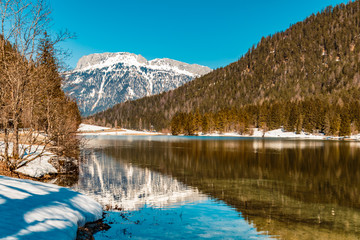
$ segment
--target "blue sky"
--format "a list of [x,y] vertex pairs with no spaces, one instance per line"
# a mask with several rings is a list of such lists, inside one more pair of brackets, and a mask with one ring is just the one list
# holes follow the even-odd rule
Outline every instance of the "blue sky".
[[77,38],[62,43],[62,47],[69,49],[73,55],[66,61],[71,67],[75,67],[78,60],[81,56],[93,53],[110,52],[130,52],[143,55],[148,60],[165,57],[189,63],[196,63],[216,68],[226,65],[239,59],[252,45],[257,43],[264,36],[287,29],[290,25],[302,20],[313,13],[317,13],[327,6],[349,2],[338,0],[304,0],[300,1],[282,0],[267,1],[263,0],[256,1],[230,0],[213,1],[195,0],[96,0],[49,0],[52,10],[53,30],[67,29],[77,34]]

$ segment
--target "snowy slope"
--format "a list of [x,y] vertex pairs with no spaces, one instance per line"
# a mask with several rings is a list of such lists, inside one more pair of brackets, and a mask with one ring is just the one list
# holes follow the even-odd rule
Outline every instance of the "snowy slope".
[[82,226],[87,222],[95,221],[102,218],[102,207],[92,199],[86,196],[72,190],[54,185],[31,181],[0,176],[0,211],[1,215],[0,222],[0,239],[35,239],[39,240],[44,239],[60,239],[64,240],[69,239],[75,239],[78,226]]
[[195,78],[210,72],[211,68],[194,64],[189,64],[165,58],[163,59],[156,59],[149,61],[140,55],[129,53],[121,52],[119,53],[112,53],[92,54],[81,58],[78,63],[76,68],[72,71],[64,74],[65,80],[63,87],[64,91],[77,100],[82,115],[86,116],[106,109],[118,103],[156,94],[176,88]]

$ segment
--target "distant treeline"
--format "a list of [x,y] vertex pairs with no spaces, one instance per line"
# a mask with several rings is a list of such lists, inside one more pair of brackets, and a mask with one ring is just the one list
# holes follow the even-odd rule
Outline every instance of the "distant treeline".
[[334,104],[318,99],[308,99],[310,100],[298,102],[265,102],[259,105],[250,105],[239,108],[228,109],[213,113],[211,112],[202,114],[198,111],[187,113],[183,112],[179,112],[175,114],[171,121],[171,134],[176,135],[182,134],[189,135],[195,135],[201,132],[202,134],[217,132],[236,132],[240,134],[251,134],[252,128],[260,128],[265,131],[276,129],[283,127],[287,131],[300,133],[302,131],[310,133],[323,133],[327,135],[340,136],[346,136],[360,132],[360,101],[355,101],[345,104],[341,102]]
[[[263,38],[237,61],[223,68],[219,68],[176,89],[165,93],[119,104],[112,108],[88,118],[89,122],[113,127],[118,126],[135,129],[154,129],[160,131],[174,129],[173,133],[191,134],[196,131],[189,128],[192,124],[187,124],[186,116],[196,116],[196,119],[205,118],[204,128],[207,132],[215,129],[219,131],[236,130],[242,132],[251,126],[256,126],[267,129],[271,129],[282,126],[289,130],[302,128],[309,133],[319,131],[334,135],[346,135],[350,132],[356,132],[358,128],[359,115],[354,112],[360,98],[360,1],[355,1],[333,7],[327,7],[321,12],[291,26],[288,30]],[[197,127],[204,125],[196,123]]]

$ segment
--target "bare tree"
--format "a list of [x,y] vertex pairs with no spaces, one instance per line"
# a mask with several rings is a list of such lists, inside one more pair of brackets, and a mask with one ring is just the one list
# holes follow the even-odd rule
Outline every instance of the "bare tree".
[[[53,138],[49,132],[53,126],[55,117],[54,113],[51,109],[56,107],[61,99],[65,99],[64,95],[56,97],[55,89],[63,94],[60,88],[61,80],[50,81],[60,77],[58,71],[59,65],[54,63],[53,67],[42,62],[44,59],[40,57],[44,41],[46,40],[51,49],[59,42],[71,37],[71,34],[67,31],[60,32],[53,40],[47,35],[46,31],[49,27],[50,20],[49,16],[51,12],[46,0],[0,0],[1,37],[0,54],[0,116],[4,148],[3,157],[9,165],[11,169],[15,169],[21,165],[32,160],[24,154],[26,150],[34,146],[37,151],[40,145],[43,153],[45,147],[52,142]],[[51,52],[53,59],[55,59],[55,53]],[[26,162],[23,158],[28,158]],[[26,143],[26,146],[20,143]]]

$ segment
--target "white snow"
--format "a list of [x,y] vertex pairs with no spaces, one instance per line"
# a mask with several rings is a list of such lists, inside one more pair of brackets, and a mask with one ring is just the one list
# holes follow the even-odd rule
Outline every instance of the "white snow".
[[[251,135],[242,135],[238,133],[234,132],[222,133],[198,134],[201,136],[211,136],[218,137],[216,136],[233,137],[255,137],[276,138],[286,138],[307,139],[316,139],[320,140],[329,139],[341,139],[344,137],[328,136],[327,136],[321,133],[314,135],[316,134],[309,134],[302,131],[302,132],[298,134],[294,132],[287,132],[285,131],[281,128],[269,131],[266,131],[264,135],[263,130],[257,128],[253,128],[253,134]],[[350,141],[351,140],[360,140],[360,134],[356,134],[358,135],[353,135],[349,136]]]
[[[87,56],[83,57],[87,60],[87,65],[82,64],[82,59],[80,59],[77,68],[73,71],[82,71],[98,69],[111,66],[118,63],[122,63],[128,66],[142,66],[144,65],[143,61],[141,61],[142,56],[140,56],[133,54],[124,52],[120,52],[118,53],[110,53],[98,54],[94,54]],[[98,55],[100,59],[95,58],[97,59],[95,61],[91,61],[91,59],[86,59]],[[101,58],[101,57],[101,55],[107,56],[103,58]]]
[[[150,60],[146,66],[147,67],[148,67],[155,70],[169,71],[173,71],[176,73],[181,75],[181,74],[190,76],[194,77],[199,75],[193,73],[177,67],[173,66],[172,66],[166,61],[170,59],[161,59],[157,58],[157,59]],[[173,59],[172,61],[174,61]]]
[[[19,165],[27,164],[17,169],[16,172],[22,173],[29,176],[37,178],[41,177],[47,174],[57,173],[57,171],[52,164],[49,163],[49,161],[52,157],[56,157],[56,155],[48,151],[44,150],[44,146],[38,145],[32,145],[32,146],[25,144],[19,144],[20,156],[23,161]],[[4,142],[0,142],[0,154],[4,154],[5,148]],[[9,143],[9,152],[12,152],[13,147],[13,143]]]
[[94,125],[86,124],[80,124],[80,126],[78,130],[78,135],[158,135],[161,133],[154,132],[140,131],[124,129],[113,129]]
[[[254,137],[277,138],[288,138],[321,140],[322,139],[342,139],[342,137],[328,136],[321,133],[317,134],[309,134],[302,131],[300,134],[293,132],[286,132],[281,128],[265,132],[265,135],[262,130],[257,128],[253,128],[253,135],[242,135],[238,133],[234,132],[218,133],[218,132],[206,134],[199,133],[199,136],[224,137]],[[108,128],[92,125],[85,124],[81,124],[80,126],[78,135],[164,135],[164,134],[157,132],[140,131],[125,129],[120,129],[122,130]],[[355,135],[351,135],[348,139],[355,140],[360,140],[360,134]],[[87,130],[80,130],[82,129],[89,129]]]
[[[155,70],[172,71],[177,74],[190,76],[194,77],[199,75],[181,68],[177,66],[170,65],[169,61],[174,62],[185,65],[189,65],[191,64],[182,63],[178,61],[165,58],[161,59],[158,58],[148,61],[143,57],[132,53],[122,52],[114,53],[93,54],[80,59],[77,67],[74,72],[86,71],[105,68],[106,67],[110,67],[116,64],[121,63],[127,66],[133,66],[137,68],[144,67]],[[85,64],[86,60],[88,62]]]
[[[94,97],[96,92],[95,89],[92,89],[91,93],[89,95],[90,97]],[[81,93],[82,93],[86,90],[84,89],[86,88],[82,89]]]
[[77,84],[83,81],[80,77],[78,77],[71,83],[73,84]]
[[100,204],[88,197],[72,190],[54,185],[20,179],[16,179],[3,176],[0,176],[0,210],[1,214],[0,223],[0,239],[14,240],[19,239],[75,239],[78,226],[82,226],[87,222],[92,222],[102,218],[102,208]]
[[80,124],[79,129],[78,127],[78,132],[94,131],[98,131],[109,130],[110,128],[93,125],[87,124]]
[[38,178],[48,174],[53,174],[57,173],[57,171],[53,165],[49,163],[49,161],[52,157],[56,157],[56,155],[49,152],[44,152],[43,154],[34,160],[16,170],[16,172],[17,172],[33,177]]
[[265,132],[265,134],[260,130],[256,128],[255,128],[252,136],[255,137],[262,137],[264,134],[264,137],[277,138],[275,137],[286,138],[292,138],[311,139],[324,139],[327,137],[323,134],[316,135],[312,134],[307,134],[303,132],[299,133],[301,134],[297,134],[294,132],[287,132],[282,129],[277,129]]
[[91,111],[92,110],[97,106],[97,105],[101,98],[103,93],[104,93],[103,88],[106,81],[106,74],[107,76],[106,72],[102,79],[101,85],[100,86],[100,90],[98,92],[98,96],[97,100],[92,107]]
[[350,138],[356,140],[360,141],[360,134],[356,134],[358,135],[354,135],[350,136]]
[[78,133],[77,135],[115,135],[161,135],[161,133],[156,132],[140,131],[125,129],[118,130],[116,129],[111,129],[113,130],[106,131],[82,132]]

